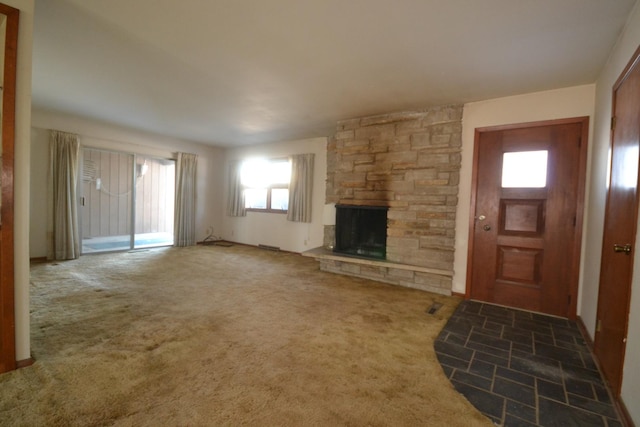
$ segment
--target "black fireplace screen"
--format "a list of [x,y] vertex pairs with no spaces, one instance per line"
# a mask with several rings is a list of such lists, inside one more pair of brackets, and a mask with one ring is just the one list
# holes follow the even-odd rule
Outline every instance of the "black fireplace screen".
[[382,259],[386,259],[387,214],[388,207],[373,207],[342,205],[336,205],[336,224],[335,228],[336,240],[334,248],[334,252],[370,258]]

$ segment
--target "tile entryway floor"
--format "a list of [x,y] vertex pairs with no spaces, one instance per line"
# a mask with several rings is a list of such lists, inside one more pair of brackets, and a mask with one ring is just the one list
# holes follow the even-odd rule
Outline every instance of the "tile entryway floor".
[[435,342],[436,355],[444,371],[456,389],[496,424],[507,426],[602,426],[607,427],[622,426],[609,394],[590,352],[575,322],[564,319],[471,301],[463,301],[448,322]]

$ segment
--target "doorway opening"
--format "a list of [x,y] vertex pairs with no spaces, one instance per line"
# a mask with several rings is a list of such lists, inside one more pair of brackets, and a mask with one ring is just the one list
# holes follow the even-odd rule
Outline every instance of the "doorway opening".
[[104,252],[173,245],[174,206],[175,188],[175,160],[88,148],[84,148],[82,166],[82,193],[80,198],[81,222],[82,254]]

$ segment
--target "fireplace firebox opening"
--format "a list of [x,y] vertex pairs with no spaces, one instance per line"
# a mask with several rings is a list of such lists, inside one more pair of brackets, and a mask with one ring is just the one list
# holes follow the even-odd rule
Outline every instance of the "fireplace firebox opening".
[[344,205],[336,205],[335,243],[334,248],[334,252],[361,257],[379,259],[386,259],[387,219],[387,215],[388,207],[379,207]]

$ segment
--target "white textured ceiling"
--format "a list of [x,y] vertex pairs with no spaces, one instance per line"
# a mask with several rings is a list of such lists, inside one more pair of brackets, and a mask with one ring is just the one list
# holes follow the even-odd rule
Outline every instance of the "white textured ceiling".
[[452,103],[461,103],[595,82],[636,0],[36,0],[34,40],[33,101],[35,108],[55,110],[211,145],[228,146],[332,135],[337,120]]

